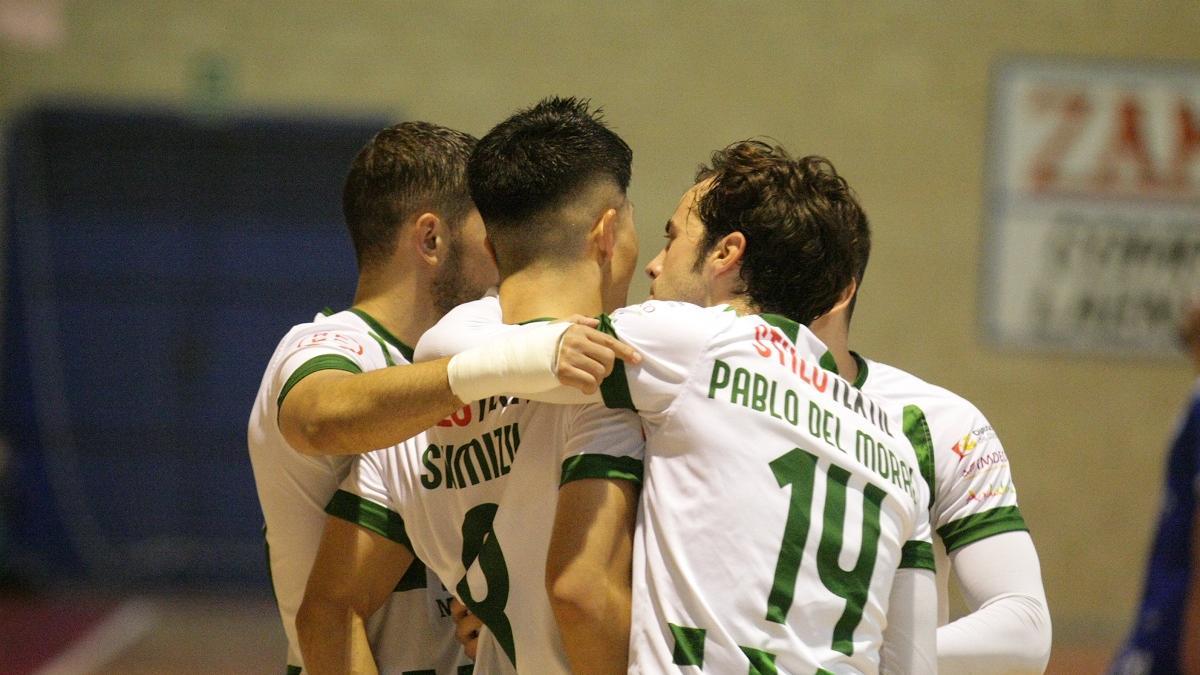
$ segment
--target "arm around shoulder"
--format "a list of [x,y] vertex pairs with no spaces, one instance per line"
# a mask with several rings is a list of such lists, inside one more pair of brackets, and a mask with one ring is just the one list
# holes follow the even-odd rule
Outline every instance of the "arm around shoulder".
[[324,370],[313,373],[295,383],[280,402],[279,428],[288,443],[304,454],[323,455],[358,454],[400,443],[432,426],[463,405],[451,389],[447,374],[448,358],[424,363],[394,366],[363,373],[354,373],[337,370]]

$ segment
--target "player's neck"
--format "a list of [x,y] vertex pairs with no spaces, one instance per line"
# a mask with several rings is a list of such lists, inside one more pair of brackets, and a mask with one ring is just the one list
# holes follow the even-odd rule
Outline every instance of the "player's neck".
[[366,312],[404,344],[414,348],[422,334],[442,318],[432,301],[431,289],[412,276],[407,276],[361,275],[354,299],[354,307]]
[[857,379],[859,372],[858,363],[849,350],[848,339],[848,327],[841,316],[826,315],[814,320],[809,327],[817,337],[826,345],[834,359],[840,376],[849,382],[853,382]]
[[499,283],[499,296],[504,322],[512,324],[543,318],[565,318],[573,314],[592,316],[600,314],[603,310],[600,289],[600,271],[593,265],[582,265],[550,268],[533,266],[510,275]]

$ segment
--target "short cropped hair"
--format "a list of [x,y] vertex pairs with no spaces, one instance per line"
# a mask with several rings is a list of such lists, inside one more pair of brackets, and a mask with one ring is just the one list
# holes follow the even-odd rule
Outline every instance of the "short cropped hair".
[[472,208],[466,177],[467,159],[477,140],[469,134],[425,122],[414,121],[393,125],[378,132],[359,152],[352,164],[343,188],[343,214],[352,239],[360,271],[388,257],[395,246],[396,236],[403,225],[424,212],[434,212],[453,228],[461,223]]
[[698,214],[706,229],[697,263],[697,267],[723,236],[738,231],[748,240],[740,271],[743,290],[760,312],[779,314],[806,325],[831,309],[852,280],[861,279],[870,247],[869,221],[848,184],[825,157],[807,156],[796,160],[784,148],[753,140],[736,143],[712,154],[710,166],[700,166],[696,181],[712,180],[698,202]]
[[631,179],[632,151],[626,143],[606,125],[601,109],[592,110],[588,99],[551,97],[518,112],[496,126],[480,140],[471,155],[468,166],[468,179],[471,195],[484,221],[489,237],[495,248],[502,278],[526,266],[536,258],[543,258],[563,249],[554,243],[564,241],[562,230],[572,224],[556,222],[553,212],[569,204],[590,186],[602,181],[611,181],[624,194]]

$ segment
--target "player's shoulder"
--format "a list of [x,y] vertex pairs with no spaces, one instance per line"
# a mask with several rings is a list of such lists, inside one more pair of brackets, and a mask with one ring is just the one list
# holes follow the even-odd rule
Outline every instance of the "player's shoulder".
[[316,315],[311,321],[293,325],[280,340],[275,351],[276,356],[280,357],[307,346],[318,346],[326,341],[330,342],[328,346],[348,340],[355,342],[364,342],[370,339],[371,327],[361,318],[348,309],[337,313],[327,309]]
[[453,355],[478,344],[483,339],[503,326],[503,313],[497,296],[490,293],[480,299],[460,304],[449,311],[432,327],[425,332],[418,342],[414,353],[416,361],[426,361]]
[[614,324],[644,322],[662,323],[671,322],[696,322],[709,322],[730,323],[737,320],[737,313],[727,305],[720,305],[705,307],[682,301],[648,300],[641,303],[621,308],[612,313],[611,317]]
[[868,371],[863,387],[864,391],[876,396],[887,399],[897,404],[916,404],[928,413],[952,414],[956,416],[982,416],[981,411],[968,399],[944,387],[932,383],[914,374],[889,364],[864,358]]

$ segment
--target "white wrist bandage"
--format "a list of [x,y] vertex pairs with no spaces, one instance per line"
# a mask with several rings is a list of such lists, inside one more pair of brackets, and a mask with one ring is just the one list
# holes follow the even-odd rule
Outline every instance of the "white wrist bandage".
[[565,331],[572,324],[565,322],[534,324],[514,335],[501,338],[493,343],[465,351],[451,358],[446,370],[451,390],[461,401],[470,402],[500,394],[525,394],[551,390],[559,385],[555,369],[560,342]]

